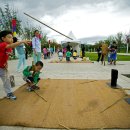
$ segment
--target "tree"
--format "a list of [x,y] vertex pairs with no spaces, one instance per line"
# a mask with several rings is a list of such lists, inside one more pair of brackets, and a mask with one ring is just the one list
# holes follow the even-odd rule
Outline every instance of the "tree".
[[5,5],[5,10],[2,10],[2,8],[0,8],[0,30],[12,30],[12,20],[13,18],[16,19],[16,33],[20,35],[21,34],[22,34],[21,20],[18,18],[17,13],[15,10],[10,9],[8,4]]
[[61,48],[61,44],[58,44],[56,40],[54,39],[51,43],[51,47],[54,48],[54,46],[57,51],[57,48]]
[[47,35],[43,35],[45,36],[42,36],[41,41],[41,47],[43,50],[44,47],[48,48],[49,47]]
[[107,38],[107,42],[108,40],[109,45],[113,43],[114,40],[115,42],[115,37],[114,36],[110,36]]
[[123,34],[121,32],[116,34],[118,35],[115,37],[116,42],[118,46],[118,50],[120,53],[121,46],[123,43]]

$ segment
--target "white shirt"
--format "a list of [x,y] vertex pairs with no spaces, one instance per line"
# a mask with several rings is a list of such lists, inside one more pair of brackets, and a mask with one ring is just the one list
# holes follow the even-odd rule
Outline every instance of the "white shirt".
[[36,50],[36,52],[41,52],[41,42],[39,38],[35,37],[32,39],[32,48]]
[[63,55],[63,53],[61,52],[59,52],[59,57],[62,57]]

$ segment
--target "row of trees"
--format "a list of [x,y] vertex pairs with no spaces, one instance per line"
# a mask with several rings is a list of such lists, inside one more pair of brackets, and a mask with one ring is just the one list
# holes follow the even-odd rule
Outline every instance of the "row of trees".
[[96,51],[96,50],[103,42],[107,44],[108,44],[108,46],[114,42],[112,41],[115,41],[117,45],[118,49],[118,52],[128,52],[129,49],[130,51],[130,46],[128,46],[130,43],[130,35],[124,35],[124,34],[120,32],[119,34],[118,32],[116,36],[109,36],[107,39],[102,41],[102,40],[97,42],[93,45],[89,44],[86,44],[86,51]]
[[[44,46],[48,48],[49,46],[48,41],[47,34],[44,34],[44,36],[42,30],[40,26],[36,26],[24,19],[23,18],[23,22],[18,15],[18,11],[15,10],[10,8],[8,4],[6,4],[4,9],[0,8],[0,30],[12,30],[12,20],[13,18],[16,19],[16,32],[18,36],[19,37],[23,39],[29,39],[31,40],[34,35],[34,31],[36,30],[40,30],[39,31],[41,34],[42,35],[41,39],[42,49]],[[58,45],[57,43],[54,39],[52,42],[51,40],[51,47],[54,47],[54,45],[57,49]],[[30,46],[26,46],[28,52],[30,53],[32,52],[32,48]]]

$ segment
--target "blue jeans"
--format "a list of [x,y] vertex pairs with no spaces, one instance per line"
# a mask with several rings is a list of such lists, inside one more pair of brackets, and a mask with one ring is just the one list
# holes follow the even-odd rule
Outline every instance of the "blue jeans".
[[44,59],[47,59],[47,54],[44,54]]
[[7,94],[12,92],[11,89],[11,87],[9,75],[7,70],[2,68],[0,68],[0,77],[3,83],[3,85],[4,89]]
[[35,64],[37,61],[41,61],[41,52],[37,52],[37,56],[34,52],[33,54],[33,58]]
[[25,69],[26,65],[26,63],[25,54],[21,54],[20,56],[19,54],[19,59],[17,67],[17,71],[19,71],[22,64],[23,64],[23,69]]

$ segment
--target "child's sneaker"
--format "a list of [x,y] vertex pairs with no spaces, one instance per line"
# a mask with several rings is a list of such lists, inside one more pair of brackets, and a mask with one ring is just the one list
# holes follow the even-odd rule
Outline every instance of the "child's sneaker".
[[38,87],[39,86],[34,85],[31,87],[35,90],[41,89]]
[[36,90],[40,89],[40,87],[36,86],[35,87]]
[[28,87],[28,91],[30,92],[35,90],[31,87]]
[[16,96],[12,93],[8,93],[7,96],[8,99],[16,100]]
[[30,87],[26,87],[27,91],[29,88]]

